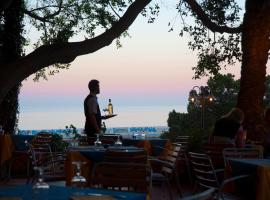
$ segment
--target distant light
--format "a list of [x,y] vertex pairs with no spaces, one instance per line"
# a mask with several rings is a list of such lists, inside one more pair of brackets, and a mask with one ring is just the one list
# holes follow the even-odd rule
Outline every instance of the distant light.
[[211,98],[210,96],[209,101],[212,102],[213,100],[212,96]]
[[192,101],[190,102],[195,102],[195,98],[193,97],[189,99]]

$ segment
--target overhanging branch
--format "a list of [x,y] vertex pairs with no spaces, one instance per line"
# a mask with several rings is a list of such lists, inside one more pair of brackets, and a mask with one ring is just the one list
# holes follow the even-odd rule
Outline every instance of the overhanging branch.
[[24,13],[33,18],[40,21],[45,22],[49,22],[50,24],[50,20],[48,20],[58,15],[58,13],[59,15],[62,9],[62,2],[63,4],[62,0],[59,3],[58,7],[57,5],[58,10],[53,13],[42,17],[36,14],[34,11],[39,10],[41,10],[46,7],[40,8],[39,8],[29,11],[25,9],[23,11]]
[[222,33],[226,32],[227,33],[240,33],[242,29],[242,25],[236,27],[220,26],[215,23],[212,21],[211,20],[202,9],[200,5],[198,4],[196,0],[183,0],[188,3],[192,10],[197,16],[199,20],[201,20],[204,25],[213,32],[217,32]]
[[29,76],[34,73],[41,69],[49,66],[56,63],[68,63],[74,60],[78,56],[86,54],[92,53],[112,43],[113,40],[121,35],[125,31],[126,31],[140,13],[152,0],[136,0],[130,5],[123,16],[117,22],[112,25],[112,27],[102,34],[94,38],[85,40],[80,42],[64,43],[60,44],[46,45],[40,47],[28,55],[14,62],[10,63],[4,63],[0,64],[0,69],[6,69],[0,75],[0,85],[3,87],[0,87],[0,103],[9,90],[17,83],[22,81]]

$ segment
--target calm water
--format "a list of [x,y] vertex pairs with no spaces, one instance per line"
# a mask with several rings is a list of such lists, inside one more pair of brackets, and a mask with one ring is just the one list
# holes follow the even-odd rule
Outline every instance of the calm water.
[[[163,126],[167,126],[168,113],[174,109],[178,112],[186,112],[186,108],[183,106],[137,106],[133,107],[129,106],[120,107],[114,108],[114,113],[118,115],[112,119],[105,120],[106,127],[136,127]],[[40,110],[36,109],[35,111],[21,110],[19,117],[19,129],[28,129],[32,130],[37,129],[63,129],[71,124],[78,128],[82,128],[84,125],[84,115],[83,108],[80,107],[76,108],[71,109],[67,108],[65,110],[56,108],[52,109],[44,110]]]

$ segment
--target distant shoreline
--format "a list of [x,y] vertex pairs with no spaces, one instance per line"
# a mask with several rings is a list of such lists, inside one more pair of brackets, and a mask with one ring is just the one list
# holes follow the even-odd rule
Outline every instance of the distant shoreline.
[[[170,129],[166,126],[133,126],[131,127],[114,127],[106,128],[106,130],[105,134],[143,134],[141,133],[148,135],[159,135],[164,132],[168,131]],[[28,129],[22,130],[18,130],[18,133],[16,134],[27,135],[34,135],[40,132],[49,132],[55,134],[61,134],[68,135],[73,134],[73,129],[69,128],[65,128],[67,129],[34,129],[32,130]],[[83,133],[83,129],[81,128],[79,128],[75,130],[77,130],[79,134],[82,134]]]

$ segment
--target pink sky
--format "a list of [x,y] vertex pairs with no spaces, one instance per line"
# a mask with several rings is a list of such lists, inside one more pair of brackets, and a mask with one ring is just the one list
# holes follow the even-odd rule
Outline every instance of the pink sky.
[[[100,102],[104,107],[110,97],[117,106],[151,106],[166,105],[172,107],[174,106],[177,111],[187,105],[188,94],[194,85],[205,85],[206,79],[198,80],[192,79],[194,73],[191,68],[195,66],[197,61],[196,54],[187,48],[188,39],[179,37],[177,31],[169,33],[167,24],[173,18],[176,13],[171,10],[163,9],[157,21],[153,24],[147,24],[143,17],[139,17],[130,29],[131,38],[122,39],[123,47],[119,49],[116,48],[115,43],[96,52],[91,54],[79,57],[71,64],[70,70],[64,70],[52,77],[49,77],[49,81],[42,80],[36,84],[29,77],[27,81],[24,81],[20,96],[21,100],[20,106],[22,114],[28,110],[34,110],[39,112],[51,110],[53,108],[56,112],[57,107],[64,107],[68,110],[73,106],[80,106],[84,98],[88,93],[87,85],[89,80],[94,78],[99,80],[101,87]],[[163,125],[166,124],[167,116],[169,109],[162,114]],[[232,73],[239,74],[239,65],[231,70]],[[27,126],[24,118],[20,120],[22,128]],[[83,120],[83,116],[80,120],[80,127]],[[121,116],[118,119],[121,127]],[[129,121],[136,120],[136,117]]]

